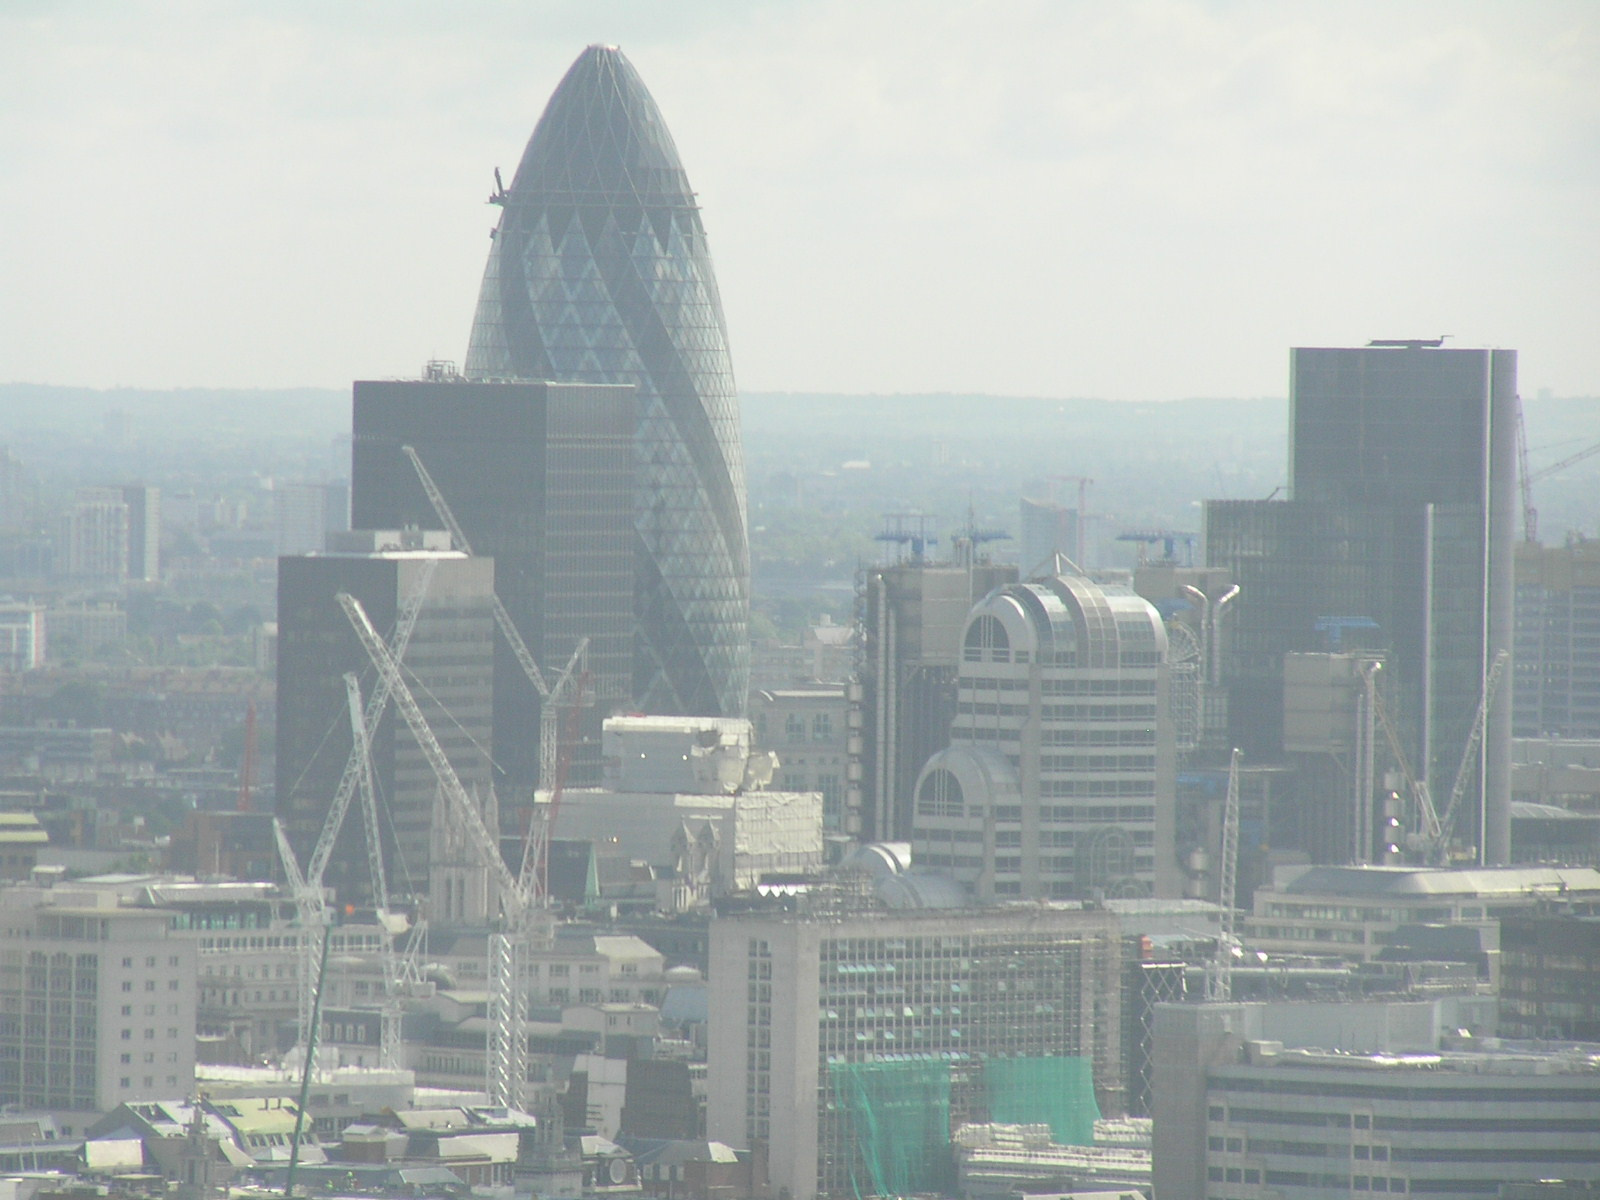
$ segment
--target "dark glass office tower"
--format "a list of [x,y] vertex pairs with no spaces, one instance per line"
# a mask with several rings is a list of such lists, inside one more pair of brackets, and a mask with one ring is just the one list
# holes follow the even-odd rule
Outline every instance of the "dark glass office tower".
[[[1387,679],[1398,697],[1396,719],[1414,767],[1427,778],[1440,809],[1449,799],[1490,666],[1499,650],[1511,648],[1515,498],[1516,352],[1399,345],[1353,349],[1303,348],[1292,350],[1290,500],[1211,502],[1206,513],[1208,562],[1231,569],[1241,589],[1227,651],[1235,734],[1257,758],[1281,752],[1283,653],[1338,649],[1336,626],[1346,625],[1344,649],[1366,646],[1385,652]],[[1506,670],[1488,721],[1483,749],[1455,825],[1456,836],[1493,864],[1509,861],[1510,670]]]
[[[579,640],[587,636],[594,703],[587,711],[568,782],[598,783],[599,724],[605,715],[631,707],[634,640],[633,444],[639,397],[628,387],[540,383],[475,383],[455,381],[367,381],[355,383],[352,470],[352,519],[359,528],[438,528],[439,522],[402,445],[415,448],[477,554],[495,559],[495,590],[547,677],[561,671]],[[504,640],[498,638],[494,662],[494,755],[503,822],[511,826],[538,776],[538,696]]]
[[634,701],[648,712],[739,716],[745,709],[749,669],[748,624],[749,564],[739,418],[722,309],[698,206],[661,115],[635,69],[616,47],[592,46],[583,52],[556,89],[530,140],[508,191],[496,198],[504,209],[490,251],[467,354],[467,374],[474,379],[517,378],[635,385],[642,401],[634,451],[637,459]]
[[[368,530],[333,535],[334,548],[324,553],[279,558],[276,741],[276,808],[303,867],[308,864],[352,749],[352,734],[343,674],[356,673],[365,699],[372,695],[377,675],[336,598],[341,591],[356,596],[380,635],[391,639],[400,613],[425,581],[427,586],[403,659],[419,704],[463,785],[486,799],[491,778],[491,704],[484,682],[492,674],[494,627],[490,598],[495,584],[494,562],[447,550],[448,538],[430,533]],[[437,784],[424,755],[393,703],[370,731],[373,775],[380,798],[380,833],[390,888],[397,895],[427,895],[432,881]],[[325,877],[342,902],[366,902],[372,895],[360,808],[349,809]]]

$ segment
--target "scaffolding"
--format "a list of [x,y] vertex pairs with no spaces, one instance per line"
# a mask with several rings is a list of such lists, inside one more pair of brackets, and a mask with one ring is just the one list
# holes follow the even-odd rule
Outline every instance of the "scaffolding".
[[915,1194],[948,1194],[954,1177],[950,1135],[951,1073],[946,1061],[918,1060],[831,1064],[829,1070],[835,1105],[845,1115],[855,1148],[850,1167],[850,1180],[855,1196],[907,1196]]
[[986,1116],[989,1123],[1032,1127],[1041,1143],[1057,1147],[1094,1145],[1098,1113],[1091,1060],[1075,1056],[944,1058],[910,1056],[900,1059],[828,1064],[834,1107],[843,1119],[850,1188],[856,1197],[949,1193],[954,1171],[952,1114],[963,1127],[974,1117]]
[[1087,1146],[1095,1144],[1095,1123],[1101,1115],[1095,1098],[1092,1065],[1088,1058],[1073,1056],[1051,1056],[1034,1058],[992,1058],[983,1063],[983,1080],[988,1102],[991,1123],[1048,1126],[1053,1144],[1065,1146]]

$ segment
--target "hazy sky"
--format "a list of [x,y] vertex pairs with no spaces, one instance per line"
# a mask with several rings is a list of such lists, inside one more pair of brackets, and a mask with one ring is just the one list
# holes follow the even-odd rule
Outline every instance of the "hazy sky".
[[1524,392],[1600,395],[1600,2],[1292,1],[830,0],[450,1],[0,0],[0,379],[97,385],[345,386],[354,377],[412,375],[428,357],[462,358],[495,210],[484,203],[496,164],[509,176],[552,88],[585,43],[620,43],[658,98],[704,208],[743,391],[957,391],[1147,399],[1284,393],[1288,346],[1453,333],[1457,344],[1519,347]]

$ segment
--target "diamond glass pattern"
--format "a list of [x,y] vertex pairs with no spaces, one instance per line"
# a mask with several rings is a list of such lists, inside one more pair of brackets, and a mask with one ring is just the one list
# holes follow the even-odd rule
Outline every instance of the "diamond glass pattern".
[[591,46],[572,65],[541,116],[506,195],[483,279],[467,360],[468,376],[634,384],[643,398],[635,448],[639,469],[635,514],[636,545],[634,701],[648,712],[735,716],[744,712],[749,672],[748,624],[749,562],[739,417],[721,304],[699,211],[670,134],[636,70],[615,47]]

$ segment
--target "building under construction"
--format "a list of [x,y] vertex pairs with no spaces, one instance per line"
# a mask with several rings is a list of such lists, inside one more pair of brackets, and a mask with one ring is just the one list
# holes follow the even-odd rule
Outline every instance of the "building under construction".
[[[372,695],[375,673],[337,598],[341,592],[355,596],[386,635],[412,614],[401,653],[452,766],[465,785],[487,797],[491,782],[492,720],[489,683],[494,677],[494,627],[491,609],[496,563],[451,550],[443,533],[363,530],[337,535],[329,552],[279,560],[276,752],[277,810],[301,863],[308,861],[351,758],[353,737],[345,674],[357,676],[364,698]],[[429,891],[437,781],[418,742],[392,710],[382,713],[368,731],[374,785],[382,798],[379,834],[388,875],[398,895],[425,895]],[[349,821],[340,834],[325,879],[343,902],[368,903],[372,893],[359,822]]]
[[1058,1144],[1089,1143],[1099,1110],[1120,1111],[1123,1099],[1120,1060],[1121,946],[1116,918],[1110,913],[1051,905],[889,912],[861,905],[798,913],[754,913],[718,919],[711,928],[708,1092],[708,1135],[733,1145],[767,1142],[771,1184],[798,1200],[824,1195],[905,1194],[946,1191],[953,1162],[951,1131],[967,1123],[1049,1124]]

